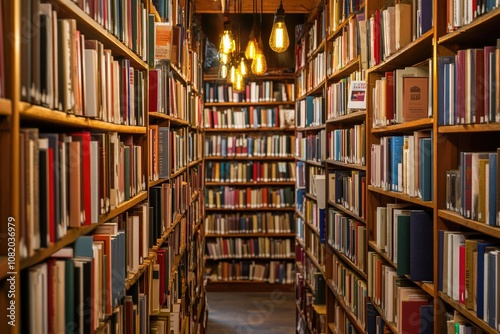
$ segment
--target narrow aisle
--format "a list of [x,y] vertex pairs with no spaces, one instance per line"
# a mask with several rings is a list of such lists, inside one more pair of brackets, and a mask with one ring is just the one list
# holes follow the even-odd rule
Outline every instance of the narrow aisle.
[[295,333],[295,298],[293,293],[286,293],[279,291],[274,292],[258,293],[207,292],[208,298],[208,315],[207,334],[291,334]]

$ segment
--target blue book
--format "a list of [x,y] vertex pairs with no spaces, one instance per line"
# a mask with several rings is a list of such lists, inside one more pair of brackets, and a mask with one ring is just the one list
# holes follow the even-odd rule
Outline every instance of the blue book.
[[448,110],[446,110],[444,106],[445,96],[446,87],[449,87],[449,82],[447,86],[445,81],[449,78],[445,76],[445,64],[455,63],[455,56],[444,56],[442,57],[438,57],[438,125],[446,125],[445,121]]
[[326,209],[322,208],[324,209],[318,209],[319,213],[319,229],[320,243],[324,244],[325,242],[325,235]]
[[496,195],[497,197],[497,153],[489,153],[489,184],[488,189],[489,195],[489,206],[488,210],[489,210],[488,224],[492,226],[496,226],[497,200]]
[[377,332],[377,316],[379,316],[379,314],[375,307],[372,303],[371,301],[368,301],[366,305],[367,305],[367,334],[376,334]]
[[492,242],[484,241],[478,241],[477,246],[477,273],[476,282],[479,284],[476,284],[476,314],[478,318],[483,319],[484,313],[484,284],[481,282],[484,282],[484,270],[485,266],[484,259],[484,255],[486,252],[486,247],[496,245]]
[[430,305],[426,305],[420,306],[420,334],[433,334],[434,328],[433,330],[434,324],[434,313],[433,306],[432,304]]
[[[397,237],[396,235],[397,243],[397,275],[402,276],[410,274],[410,245],[412,241],[410,234],[410,216],[402,215],[397,216]],[[431,253],[432,251],[432,244],[431,246]]]
[[497,256],[500,256],[495,252],[487,252],[488,260],[488,268],[487,272],[488,286],[488,291],[486,291],[488,298],[487,302],[488,304],[488,311],[485,319],[491,327],[496,328],[496,307],[495,307],[497,300],[497,294],[496,287],[497,283],[495,278],[497,269]]
[[422,35],[432,28],[433,8],[432,9],[433,1],[431,0],[419,0],[420,16],[420,35]]
[[422,138],[420,144],[420,183],[421,199],[424,201],[432,201],[432,142],[431,138]]
[[86,236],[81,236],[77,238],[74,244],[74,257],[77,258],[93,258],[93,237],[90,235],[84,235]]
[[390,139],[391,143],[390,144],[391,166],[391,177],[390,190],[393,191],[400,192],[403,190],[399,186],[400,184],[398,180],[400,176],[398,172],[399,168],[398,166],[402,163],[403,148],[404,140],[404,136],[392,136]]
[[[412,211],[410,215],[410,248],[409,271],[410,279],[414,281],[433,281],[433,217],[429,212],[423,211]],[[399,246],[399,239],[398,241],[398,248]]]

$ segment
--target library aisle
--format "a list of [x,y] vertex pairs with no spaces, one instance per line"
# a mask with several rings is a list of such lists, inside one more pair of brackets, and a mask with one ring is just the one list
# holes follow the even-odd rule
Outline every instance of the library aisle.
[[240,292],[242,293],[226,292],[208,292],[208,313],[207,334],[249,334],[253,333],[266,334],[290,334],[295,333],[294,323],[295,313],[294,293],[282,292],[278,290],[273,292],[258,293]]

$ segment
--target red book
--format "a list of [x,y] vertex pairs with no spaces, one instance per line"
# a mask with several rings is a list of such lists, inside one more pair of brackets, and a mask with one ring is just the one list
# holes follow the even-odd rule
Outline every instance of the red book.
[[465,260],[466,256],[465,251],[465,245],[461,245],[460,247],[459,245],[459,301],[460,303],[465,305],[466,296],[465,295],[466,291],[465,282],[465,275],[466,267]]
[[455,63],[456,71],[456,84],[455,91],[456,89],[455,112],[456,124],[461,124],[465,123],[465,66],[466,50],[459,50],[456,57],[456,65]]
[[[91,223],[91,179],[91,170],[90,137],[90,132],[83,132],[79,133],[72,133],[71,135],[74,141],[78,141],[81,142],[80,152],[81,158],[81,196],[81,201],[82,219],[83,225],[90,225]],[[72,167],[70,164],[70,168]]]
[[149,112],[159,112],[158,97],[158,71],[156,70],[150,70],[149,73]]
[[104,247],[105,261],[104,265],[106,268],[106,276],[104,280],[104,289],[106,292],[105,297],[105,314],[113,314],[113,301],[112,290],[113,292],[112,279],[112,245],[111,246],[113,235],[109,234],[94,234],[93,237],[94,242],[97,241],[102,241]]
[[474,110],[475,108],[475,118],[470,121],[477,123],[484,123],[485,121],[484,105],[485,97],[484,74],[484,49],[474,49],[474,56],[475,60],[472,66],[474,66],[474,79],[473,83],[475,88],[475,94],[471,98],[475,99]]
[[157,264],[158,262],[160,268],[159,273],[160,278],[159,283],[159,289],[160,307],[164,304],[165,300],[165,280],[166,282],[165,274],[166,270],[165,266],[166,250],[164,249],[158,249],[157,254]]
[[392,124],[394,120],[394,113],[395,115],[394,108],[395,108],[394,103],[394,88],[395,90],[394,81],[394,72],[390,71],[392,72],[387,72],[385,73],[386,85],[386,112],[385,110],[386,118],[388,124]]
[[374,21],[374,29],[373,33],[372,38],[374,38],[374,55],[375,65],[379,64],[381,60],[380,57],[380,11],[378,8],[375,12]]
[[125,59],[121,63],[121,78],[122,86],[120,94],[122,98],[121,103],[121,111],[124,124],[128,124],[129,106],[129,98],[130,90],[129,92],[130,72],[129,68],[130,66],[129,60]]
[[400,329],[399,333],[420,333],[420,307],[430,303],[425,299],[417,299],[415,300],[406,300],[400,301],[400,305],[401,309],[400,312],[401,316],[398,320],[401,324],[399,329]]

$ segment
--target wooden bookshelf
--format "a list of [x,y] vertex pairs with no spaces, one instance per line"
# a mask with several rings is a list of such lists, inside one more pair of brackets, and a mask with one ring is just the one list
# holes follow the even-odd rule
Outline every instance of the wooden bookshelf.
[[351,19],[355,17],[355,13],[351,13],[346,19],[339,24],[338,24],[336,28],[332,33],[327,36],[327,40],[328,42],[331,41],[336,37],[340,35],[340,34],[347,25]]
[[381,257],[389,264],[394,267],[396,267],[396,265],[388,255],[378,247],[375,241],[370,240],[368,243],[369,247],[374,251]]
[[326,124],[351,123],[356,123],[364,121],[366,117],[366,110],[359,110],[346,115],[340,116],[326,121]]
[[149,112],[149,117],[159,120],[166,120],[170,121],[171,126],[188,126],[189,122],[185,120],[177,118],[173,116],[162,113],[156,112]]
[[310,160],[306,160],[305,162],[310,165],[320,167],[324,167],[324,166],[323,162],[319,162]]
[[364,327],[359,321],[357,317],[345,302],[344,297],[338,293],[334,286],[332,282],[333,281],[329,279],[328,281],[327,279],[327,285],[329,289],[333,292],[338,303],[342,308],[344,311],[346,315],[359,333],[364,333],[365,331]]
[[213,208],[207,207],[204,209],[208,212],[218,211],[222,212],[245,211],[295,211],[294,207],[286,207],[282,208],[274,207],[267,207],[247,208]]
[[295,233],[283,232],[276,233],[272,232],[268,232],[256,233],[250,232],[248,233],[226,233],[222,234],[214,233],[206,233],[205,236],[207,238],[234,238],[232,237],[245,238],[265,237],[284,238],[295,237]]
[[269,283],[260,281],[242,280],[215,281],[213,281],[212,279],[207,285],[207,292],[240,292],[244,290],[248,292],[276,292],[274,291],[293,292],[294,290],[294,284],[278,284],[280,283],[269,284]]
[[359,70],[360,66],[360,56],[357,56],[357,57],[346,64],[340,69],[328,76],[327,81],[330,82],[335,82],[340,80],[348,76],[353,72]]
[[323,79],[321,82],[314,87],[310,89],[307,93],[307,95],[317,95],[322,94],[323,91],[325,87],[326,79]]
[[342,167],[348,169],[353,169],[362,171],[366,171],[366,166],[355,164],[353,164],[345,163],[329,159],[326,159],[325,162],[330,165],[332,165],[338,167]]
[[384,324],[389,327],[389,328],[392,332],[393,333],[398,333],[397,326],[398,325],[394,322],[388,322],[384,314],[385,314],[381,307],[375,303],[373,303],[374,308],[376,309],[379,314],[383,319],[384,320]]
[[3,98],[0,98],[0,116],[6,116],[11,115],[12,111],[12,105],[11,100]]
[[205,156],[204,159],[206,161],[232,161],[236,160],[247,161],[245,160],[252,161],[275,161],[278,159],[281,161],[293,161],[295,157],[291,156],[278,157],[266,156],[229,156],[225,157],[215,156]]
[[204,131],[207,133],[245,133],[264,132],[266,131],[271,132],[275,132],[292,131],[296,130],[293,128],[271,127],[261,127],[257,128],[249,127],[241,129],[237,128],[206,128]]
[[307,57],[308,58],[307,61],[309,62],[314,59],[317,55],[325,50],[325,47],[326,43],[324,39],[323,39],[320,44],[315,48],[317,49],[311,50],[313,51],[309,53]]
[[306,254],[308,257],[318,269],[323,275],[324,277],[325,271],[325,266],[320,264],[318,260],[315,255],[310,252],[311,251],[305,250]]
[[204,159],[200,158],[198,159],[197,159],[193,161],[188,164],[189,168],[195,167],[195,166],[200,164],[204,161],[202,160]]
[[125,289],[128,290],[134,285],[149,267],[150,266],[149,259],[145,259],[143,264],[140,265],[138,270],[134,273],[129,275],[126,280],[126,284]]
[[348,209],[342,205],[340,205],[329,200],[328,199],[328,204],[337,209],[350,216],[356,220],[362,223],[366,224],[366,223],[365,219],[357,215],[353,212]]
[[451,134],[455,133],[460,134],[475,132],[500,132],[500,123],[483,123],[481,124],[467,124],[461,125],[439,126],[438,129],[439,133],[447,134]]
[[182,174],[187,170],[187,167],[181,167],[180,169],[171,174],[170,178],[173,179]]
[[160,178],[157,180],[153,181],[149,181],[148,183],[148,187],[151,188],[160,184],[168,181],[170,179],[166,178]]
[[379,128],[373,128],[371,133],[378,135],[383,136],[396,133],[402,133],[410,131],[419,130],[421,129],[432,128],[433,122],[434,122],[432,118],[426,118],[418,120],[388,126]]
[[490,226],[484,223],[483,223],[462,217],[460,214],[447,210],[438,210],[438,215],[439,217],[476,231],[480,232],[484,234],[495,238],[500,240],[500,229],[496,226]]
[[[296,103],[293,101],[265,101],[251,102],[247,101],[241,102],[233,101],[235,102],[206,102],[204,107],[264,107],[268,106],[271,107],[275,107],[287,105],[293,105]],[[205,128],[205,132],[206,130],[213,130],[209,128]]]
[[216,258],[207,256],[204,258],[209,261],[220,261],[237,259],[238,260],[295,260],[295,256],[280,256],[276,255],[272,256],[235,256],[230,255],[226,256],[222,256]]
[[367,274],[361,269],[349,258],[343,253],[335,248],[330,244],[328,242],[328,247],[340,258],[346,263],[348,264],[350,269],[354,271],[358,276],[365,280],[367,279]]
[[408,195],[401,193],[390,191],[388,191],[369,185],[367,190],[374,192],[390,197],[402,200],[411,203],[415,204],[429,208],[434,208],[434,203],[431,201],[423,201],[420,199],[416,197],[411,197]]

